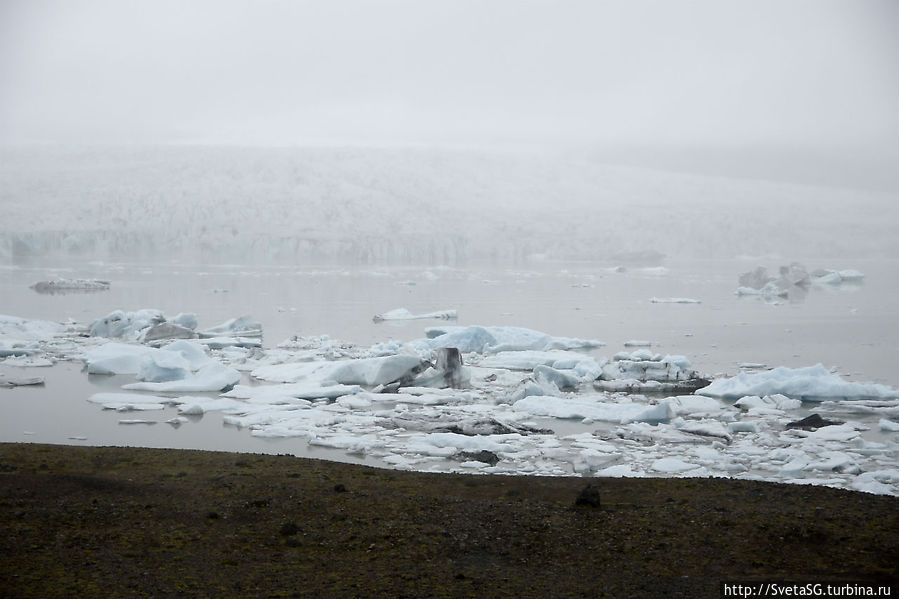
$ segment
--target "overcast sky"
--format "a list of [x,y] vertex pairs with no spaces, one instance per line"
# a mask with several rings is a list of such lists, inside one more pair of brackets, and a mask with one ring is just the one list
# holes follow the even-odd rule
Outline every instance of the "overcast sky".
[[0,5],[0,140],[165,142],[206,141],[294,144],[321,141],[452,142],[572,140],[604,143],[671,144],[797,143],[896,146],[899,132],[899,2],[892,0],[236,0],[1,0]]

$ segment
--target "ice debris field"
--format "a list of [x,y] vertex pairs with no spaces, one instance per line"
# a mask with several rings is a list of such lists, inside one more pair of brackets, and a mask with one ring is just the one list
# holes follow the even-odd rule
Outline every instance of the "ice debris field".
[[[409,342],[390,341],[363,347],[322,337],[293,337],[273,347],[262,346],[262,325],[247,316],[199,329],[197,315],[185,312],[169,318],[159,310],[145,309],[131,312],[115,311],[89,324],[61,323],[0,316],[0,365],[31,372],[60,360],[82,361],[87,374],[134,375],[121,391],[97,393],[84,398],[86,408],[122,411],[119,424],[168,423],[189,432],[191,415],[219,412],[238,435],[303,438],[310,444],[374,458],[399,469],[520,475],[647,476],[716,476],[832,486],[879,494],[899,495],[899,391],[887,385],[851,382],[820,365],[798,368],[749,369],[736,376],[711,379],[693,369],[686,356],[657,354],[636,339],[626,351],[602,357],[602,341],[554,336],[526,328],[443,324],[425,328],[423,337]],[[451,311],[419,315],[398,308],[381,317],[453,319]],[[1,375],[0,386],[35,384],[41,377]],[[757,273],[754,284],[767,284],[765,273]]]

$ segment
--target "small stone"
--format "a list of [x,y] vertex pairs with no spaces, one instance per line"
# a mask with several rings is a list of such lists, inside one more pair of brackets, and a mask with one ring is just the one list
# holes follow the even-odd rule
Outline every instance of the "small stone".
[[599,488],[589,483],[585,488],[580,491],[575,501],[575,506],[584,506],[593,508],[597,508],[601,506],[601,501]]
[[793,429],[812,430],[823,427],[843,424],[841,423],[843,422],[826,420],[818,414],[814,414],[797,421],[791,422],[786,425],[786,429]]

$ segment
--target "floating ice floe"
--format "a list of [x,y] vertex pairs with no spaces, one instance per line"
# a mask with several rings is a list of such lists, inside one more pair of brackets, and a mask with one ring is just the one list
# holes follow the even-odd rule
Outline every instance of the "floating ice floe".
[[398,354],[390,356],[322,362],[300,362],[261,367],[252,371],[252,376],[258,379],[279,382],[315,381],[321,384],[336,383],[374,386],[387,384],[406,379],[410,379],[424,367],[422,359],[416,356]]
[[675,416],[675,412],[669,401],[663,401],[653,405],[640,402],[625,401],[617,402],[608,401],[608,397],[603,395],[589,395],[576,397],[528,396],[515,402],[512,406],[512,410],[538,416],[545,416],[562,419],[572,419],[624,423],[637,421],[658,423],[668,421]]
[[142,333],[147,329],[166,322],[166,319],[162,311],[154,309],[143,309],[129,312],[117,310],[105,316],[94,321],[88,329],[91,336],[137,341]]
[[864,278],[864,274],[859,271],[850,269],[842,270],[819,269],[811,273],[811,282],[818,285],[830,285],[837,286],[845,283],[857,285],[861,283]]
[[88,350],[83,357],[89,374],[136,374],[140,369],[144,359],[157,351],[153,348],[141,345],[117,343],[109,343]]
[[29,354],[27,355],[14,355],[7,357],[0,362],[0,364],[7,366],[26,367],[30,368],[35,367],[48,367],[53,366],[56,362],[55,358],[44,357],[33,354]]
[[40,385],[44,384],[44,377],[33,377],[11,376],[0,373],[0,387],[10,387],[25,386]]
[[58,323],[41,320],[32,320],[6,315],[0,315],[0,343],[8,349],[44,341],[49,341],[65,332],[66,327]]
[[240,381],[241,375],[237,370],[217,362],[210,362],[196,371],[178,379],[156,382],[144,382],[122,385],[122,389],[162,392],[192,392],[215,391],[227,391]]
[[286,398],[307,399],[334,399],[360,393],[363,389],[356,385],[322,385],[311,383],[286,383],[273,385],[237,385],[229,391],[223,394],[223,397],[245,399],[257,403],[278,403],[280,399]]
[[72,279],[59,278],[47,281],[40,281],[30,286],[32,290],[42,294],[60,294],[82,292],[89,292],[104,291],[110,289],[110,282],[105,280],[93,279]]
[[464,353],[497,353],[503,351],[513,351],[532,350],[545,351],[557,349],[590,349],[605,345],[602,341],[562,337],[554,337],[542,332],[520,327],[502,326],[470,326],[466,327],[452,326],[430,327],[425,330],[428,339],[418,342],[431,349],[455,347]]
[[244,337],[227,337],[220,336],[216,337],[208,337],[200,339],[201,343],[210,349],[223,349],[232,347],[249,348],[258,348],[262,347],[262,343],[258,338]]
[[[186,376],[188,372],[196,370],[211,361],[201,346],[185,340],[177,340],[162,348],[157,348],[141,345],[112,342],[87,350],[83,356],[89,374],[140,374],[141,380],[170,380]],[[178,377],[173,369],[181,373]]]
[[689,298],[677,297],[662,298],[656,297],[652,297],[650,300],[651,303],[662,303],[685,304],[700,304],[701,300]]
[[765,372],[755,373],[742,373],[734,377],[714,380],[711,384],[697,391],[698,394],[729,399],[736,399],[746,396],[760,396],[780,394],[793,398],[809,401],[821,401],[825,399],[863,399],[882,398],[893,399],[899,397],[899,391],[883,384],[848,382],[819,364],[814,366],[796,369],[780,367]]
[[405,308],[397,308],[374,316],[372,321],[376,322],[400,320],[442,319],[445,320],[456,320],[458,315],[456,310],[445,310],[432,312],[421,314],[414,314]]
[[170,401],[162,397],[143,394],[127,393],[97,393],[88,398],[88,402],[99,404],[105,409],[120,411],[121,412],[163,410]]
[[233,337],[262,337],[262,324],[254,320],[249,316],[243,316],[238,318],[234,318],[212,327],[199,332],[200,338]]
[[[89,371],[128,371],[147,380],[124,386],[129,392],[93,395],[90,402],[121,412],[178,410],[154,420],[128,419],[131,423],[167,422],[187,435],[195,416],[219,411],[225,423],[262,438],[302,438],[310,445],[364,456],[396,468],[430,471],[550,475],[616,476],[724,476],[828,485],[899,496],[899,479],[891,477],[899,452],[894,433],[899,426],[899,397],[890,387],[847,382],[819,366],[808,369],[779,369],[717,380],[697,394],[682,386],[706,384],[685,356],[662,355],[643,347],[604,359],[584,352],[602,343],[565,338],[517,327],[444,326],[428,328],[428,337],[406,343],[386,342],[365,348],[323,337],[294,338],[273,349],[229,347],[210,351],[203,340],[180,340],[156,347],[90,338],[84,351]],[[825,425],[800,428],[788,426],[808,413],[799,412],[805,399],[815,399]],[[447,384],[447,355],[457,360],[459,389]],[[238,365],[256,381],[242,385]],[[654,390],[668,395],[649,397]]]
[[683,356],[662,355],[654,353],[648,349],[640,349],[630,353],[624,351],[614,355],[611,360],[603,364],[601,373],[595,383],[596,388],[606,391],[651,392],[690,392],[709,383],[692,369],[689,360]]
[[768,282],[760,288],[741,286],[736,289],[735,294],[739,296],[760,296],[766,298],[784,298],[788,296],[789,292],[781,288],[775,282]]
[[181,313],[169,319],[158,309],[144,309],[130,312],[116,310],[106,316],[96,320],[89,326],[90,336],[109,338],[132,342],[136,341],[157,344],[173,339],[193,339],[199,337],[204,338],[207,345],[214,345],[217,341],[220,347],[231,345],[259,345],[258,340],[246,343],[240,339],[234,340],[234,336],[258,338],[262,335],[261,325],[246,316],[233,319],[204,331],[197,332],[197,316],[192,313]]
[[810,282],[810,277],[804,266],[795,262],[787,266],[780,266],[778,277],[771,276],[765,267],[760,266],[753,270],[742,274],[738,278],[739,286],[735,293],[742,296],[753,295],[769,299],[780,297],[787,297],[794,293],[803,294]]

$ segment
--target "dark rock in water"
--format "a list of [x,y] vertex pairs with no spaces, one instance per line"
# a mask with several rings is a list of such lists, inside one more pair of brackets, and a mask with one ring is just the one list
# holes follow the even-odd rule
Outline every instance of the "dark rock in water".
[[436,370],[443,373],[444,379],[448,387],[456,389],[461,388],[463,380],[462,371],[462,360],[460,350],[454,347],[447,347],[438,350],[436,364]]
[[400,381],[405,386],[414,386],[440,388],[450,388],[459,389],[467,387],[470,380],[470,373],[463,366],[460,349],[455,347],[448,347],[436,349],[436,359],[434,363],[424,362],[425,369],[415,369]]
[[484,435],[495,435],[512,434],[518,432],[517,429],[491,418],[485,418],[481,419],[476,419],[460,420],[455,422],[444,424],[437,424],[433,430],[435,432],[447,432],[471,436]]
[[575,506],[581,506],[593,508],[597,508],[601,507],[600,489],[592,484],[589,484],[580,491],[575,501]]
[[826,420],[817,414],[813,414],[798,421],[791,422],[786,425],[786,429],[791,429],[814,430],[821,427],[844,424],[843,422]]
[[495,466],[500,460],[499,456],[492,452],[486,450],[482,450],[477,452],[461,452],[455,457],[467,461],[476,461],[486,463]]
[[198,337],[198,334],[194,331],[185,327],[168,322],[165,322],[151,327],[145,333],[143,337],[143,342],[148,342],[163,339],[193,339]]

